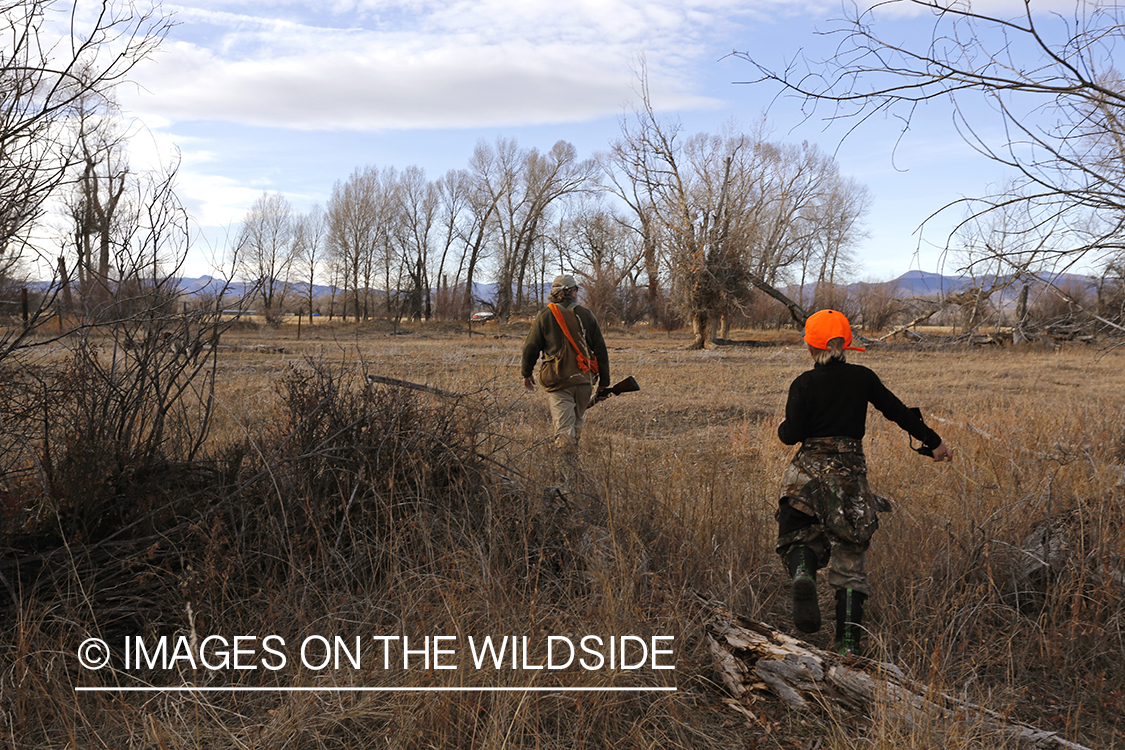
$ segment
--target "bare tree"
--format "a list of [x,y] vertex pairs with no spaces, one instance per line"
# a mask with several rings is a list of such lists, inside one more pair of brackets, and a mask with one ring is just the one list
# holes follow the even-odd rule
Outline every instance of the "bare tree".
[[[29,234],[43,214],[46,201],[71,177],[72,168],[85,160],[78,139],[65,126],[79,108],[89,111],[112,94],[113,88],[126,80],[132,68],[154,52],[172,24],[156,5],[145,9],[126,3],[105,2],[93,15],[72,14],[70,8],[49,0],[6,1],[0,4],[0,32],[6,39],[0,59],[0,199],[0,262],[11,263],[28,246]],[[70,33],[58,36],[52,26],[66,24]]]
[[131,71],[157,48],[172,24],[157,6],[142,7],[126,3],[106,2],[92,13],[73,13],[73,8],[47,0],[8,1],[0,4],[0,86],[0,283],[27,274],[27,261],[36,257],[61,271],[50,291],[28,300],[36,303],[23,326],[7,328],[0,336],[0,361],[33,344],[27,335],[43,324],[61,292],[65,298],[71,294],[65,256],[42,258],[49,243],[44,220],[51,200],[61,198],[62,189],[77,180],[84,162],[80,144],[82,113],[109,112],[114,88],[127,80]]
[[290,282],[290,272],[295,259],[293,238],[294,220],[292,206],[281,193],[263,193],[254,203],[242,223],[237,241],[240,274],[255,285],[257,295],[263,306],[263,313],[271,324],[278,324]]
[[[822,195],[820,203],[809,211],[809,220],[817,229],[812,235],[812,254],[818,259],[816,282],[818,289],[823,286],[834,287],[849,278],[854,266],[852,249],[865,234],[861,221],[871,207],[871,198],[866,188],[851,178],[830,179],[826,190]],[[818,302],[814,296],[814,306]]]
[[316,282],[322,271],[326,246],[327,222],[324,211],[320,205],[314,205],[310,211],[296,219],[293,230],[293,243],[294,275],[306,285],[306,298],[310,325],[314,314]]
[[[461,254],[457,269],[450,284],[447,279],[447,263],[452,262],[450,255],[460,236],[460,223],[467,208],[467,192],[468,186],[465,172],[461,170],[450,170],[434,184],[438,199],[438,217],[440,250],[435,276],[438,286],[438,302],[435,307],[438,317],[453,317],[463,312],[464,305],[459,302],[461,296],[459,292],[465,252]],[[464,249],[466,243],[460,243]]]
[[544,238],[557,258],[557,269],[572,270],[581,278],[584,304],[600,319],[608,321],[612,315],[622,319],[627,316],[620,304],[623,291],[622,284],[629,279],[635,287],[637,269],[642,266],[644,259],[644,246],[640,237],[612,205],[599,196],[585,196],[573,204]]
[[395,235],[402,261],[406,266],[406,277],[409,283],[406,293],[407,314],[414,319],[430,318],[432,314],[432,304],[430,288],[429,267],[434,230],[438,219],[439,197],[437,186],[426,180],[424,169],[412,166],[402,171],[397,195],[398,213],[397,231]]
[[866,201],[833,200],[848,192],[833,160],[811,145],[786,146],[767,142],[761,135],[730,132],[723,135],[698,134],[683,139],[679,124],[660,122],[646,96],[633,122],[622,123],[622,137],[614,144],[607,162],[616,192],[630,204],[666,258],[672,272],[671,287],[692,324],[695,337],[691,347],[701,349],[709,338],[726,338],[731,314],[748,304],[754,287],[785,303],[795,317],[803,321],[804,311],[776,288],[783,272],[806,255],[819,236],[822,246],[832,247],[837,260],[842,256],[866,207]]
[[137,179],[131,172],[127,156],[127,137],[119,125],[117,106],[109,96],[89,96],[76,103],[72,120],[76,133],[76,154],[75,177],[62,197],[70,216],[75,258],[74,269],[87,314],[96,306],[104,304],[112,294],[111,258],[115,244],[120,248],[122,232],[134,222],[135,217],[129,216],[129,203],[121,203],[132,180]]
[[488,243],[495,230],[498,207],[511,187],[507,175],[499,163],[494,152],[482,139],[476,146],[467,170],[463,173],[468,210],[464,212],[465,219],[459,234],[464,246],[462,261],[465,267],[465,289],[464,300],[467,308],[461,312],[468,314],[475,302],[475,279],[479,264],[488,255]]
[[[724,274],[730,267],[726,241],[730,238],[729,212],[726,203],[732,160],[740,151],[745,154],[754,147],[743,138],[720,140],[699,136],[683,144],[680,125],[659,122],[646,94],[645,105],[632,124],[622,121],[622,138],[613,144],[609,164],[621,174],[612,178],[622,195],[638,197],[632,206],[638,214],[652,220],[645,225],[654,235],[652,242],[663,249],[673,269],[675,288],[691,320],[695,337],[692,348],[704,347],[714,312],[724,294],[737,291],[742,285]],[[622,190],[620,185],[633,184],[632,189]]]
[[599,155],[599,163],[610,192],[623,201],[635,218],[627,224],[638,236],[642,244],[643,264],[646,277],[645,304],[647,316],[652,324],[660,324],[664,319],[663,259],[658,242],[659,233],[653,195],[647,182],[632,177],[643,173],[647,155],[645,151],[633,148],[627,132],[623,130],[623,137],[612,144],[609,152]]
[[591,160],[579,161],[574,146],[564,141],[557,142],[548,153],[542,154],[536,149],[520,150],[514,140],[500,138],[494,148],[483,142],[478,145],[479,160],[493,167],[493,173],[479,183],[494,201],[497,233],[497,307],[500,315],[505,316],[524,304],[534,247],[539,241],[551,207],[561,198],[587,188],[593,178],[595,165]]
[[347,181],[336,183],[327,208],[329,250],[339,268],[346,298],[350,292],[355,320],[367,319],[371,312],[369,305],[374,273],[378,267],[389,268],[390,264],[387,254],[391,245],[387,236],[389,228],[391,201],[389,188],[394,182],[394,169],[388,169],[381,172],[373,166],[355,170]]

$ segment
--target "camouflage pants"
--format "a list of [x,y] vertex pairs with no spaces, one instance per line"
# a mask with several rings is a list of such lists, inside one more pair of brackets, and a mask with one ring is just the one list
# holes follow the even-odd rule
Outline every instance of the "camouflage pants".
[[871,538],[878,526],[878,511],[889,511],[886,501],[871,492],[868,485],[866,463],[861,441],[845,437],[809,438],[804,442],[783,475],[780,501],[811,517],[809,524],[786,532],[780,529],[776,548],[784,563],[791,547],[803,543],[816,553],[819,567],[827,566],[829,584],[837,589],[849,588],[870,595],[866,569],[866,554]]

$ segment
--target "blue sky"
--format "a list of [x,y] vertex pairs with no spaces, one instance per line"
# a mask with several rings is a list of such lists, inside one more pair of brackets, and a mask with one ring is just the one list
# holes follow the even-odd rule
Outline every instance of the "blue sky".
[[[943,104],[928,105],[899,142],[900,122],[872,120],[842,141],[846,128],[803,119],[795,101],[777,97],[776,87],[737,84],[755,74],[749,63],[725,56],[733,50],[748,51],[765,64],[781,66],[800,51],[825,56],[830,41],[817,34],[842,14],[838,3],[794,0],[330,0],[323,2],[189,0],[164,6],[178,23],[156,57],[135,72],[136,86],[121,90],[123,107],[145,127],[132,143],[137,164],[167,158],[174,147],[183,155],[178,193],[216,251],[262,191],[284,193],[298,211],[326,202],[334,184],[362,166],[421,166],[431,179],[466,165],[476,141],[504,136],[544,150],[561,138],[574,144],[583,158],[606,148],[635,104],[638,60],[644,59],[654,106],[667,118],[679,118],[687,132],[716,132],[731,120],[749,129],[764,113],[775,140],[813,142],[836,155],[842,171],[869,187],[874,203],[866,223],[869,236],[857,249],[860,279],[886,280],[912,269],[944,271],[941,249],[957,211],[932,222],[920,237],[918,226],[939,207],[962,196],[980,194],[1004,175],[962,143]],[[933,25],[927,16],[886,18],[888,34],[924,38]],[[200,249],[190,259],[185,272],[197,276],[211,270],[209,253]],[[1013,5],[1006,0],[974,5],[986,10]]]

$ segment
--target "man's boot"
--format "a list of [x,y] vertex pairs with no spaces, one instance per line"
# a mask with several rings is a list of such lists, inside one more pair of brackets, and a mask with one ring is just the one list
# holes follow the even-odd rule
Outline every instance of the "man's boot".
[[862,655],[862,625],[864,602],[867,596],[861,592],[853,589],[839,589],[835,591],[836,603],[836,633],[834,650],[841,655]]
[[793,621],[796,628],[805,633],[815,633],[821,629],[821,616],[818,599],[816,576],[816,554],[805,545],[796,545],[788,551],[787,564],[792,580],[792,605]]

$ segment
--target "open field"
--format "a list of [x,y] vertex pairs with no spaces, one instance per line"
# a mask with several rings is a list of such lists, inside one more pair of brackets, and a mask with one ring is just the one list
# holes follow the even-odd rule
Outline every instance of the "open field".
[[[643,391],[613,398],[589,411],[578,475],[561,475],[553,460],[545,399],[522,389],[518,361],[526,325],[481,325],[470,339],[459,325],[391,328],[373,323],[279,329],[245,327],[225,334],[217,362],[215,418],[203,452],[208,470],[226,477],[223,491],[204,486],[182,512],[183,550],[153,568],[152,610],[117,618],[78,573],[56,592],[39,588],[10,611],[0,646],[2,734],[12,748],[49,747],[615,747],[997,747],[943,726],[904,728],[890,718],[797,714],[766,695],[750,706],[755,722],[724,707],[700,633],[697,593],[790,632],[787,581],[772,549],[777,486],[792,450],[775,439],[789,382],[810,364],[796,332],[736,332],[735,340],[769,342],[688,352],[686,333],[607,330],[614,381],[633,374]],[[911,676],[1093,748],[1124,748],[1125,568],[1125,351],[1090,347],[966,350],[891,344],[848,358],[871,367],[955,449],[955,463],[937,465],[910,452],[907,435],[875,413],[869,416],[866,445],[873,489],[894,502],[871,548],[870,641]],[[80,670],[71,657],[83,636],[99,632],[126,635],[289,634],[526,635],[628,634],[675,637],[675,670],[629,673],[414,671],[407,673],[289,670],[210,674]],[[404,684],[416,686],[638,685],[678,688],[675,693],[179,694],[73,693],[74,685],[196,684],[266,686]],[[1028,538],[1038,534],[1049,563],[1039,587],[1018,584]],[[392,377],[459,394],[458,399],[384,386],[364,391],[363,373]],[[348,436],[338,448],[393,445],[339,463],[323,463],[335,434]],[[343,416],[306,437],[330,400]],[[828,647],[831,616],[824,630],[807,640]],[[822,582],[822,607],[829,616],[831,593]]]

